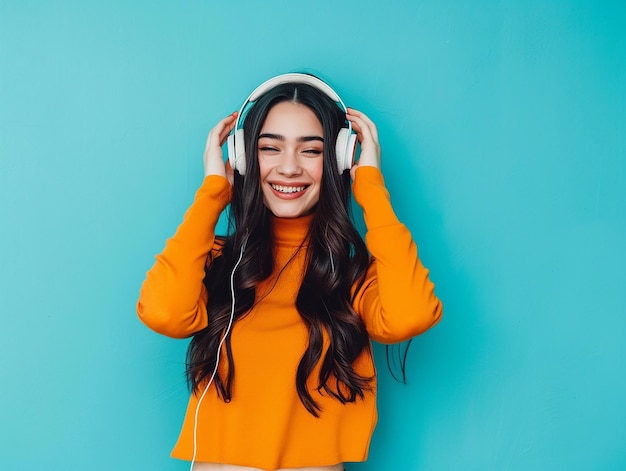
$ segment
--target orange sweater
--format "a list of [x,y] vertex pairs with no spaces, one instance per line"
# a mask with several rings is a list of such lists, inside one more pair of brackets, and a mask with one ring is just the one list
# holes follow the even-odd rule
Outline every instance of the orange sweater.
[[[307,345],[307,331],[295,307],[295,300],[303,274],[305,251],[301,250],[282,272],[278,275],[304,238],[311,220],[310,216],[297,219],[273,219],[277,245],[275,272],[257,288],[257,297],[269,293],[248,315],[233,325],[231,336],[237,371],[230,404],[220,401],[212,385],[202,402],[198,416],[196,461],[227,463],[266,469],[330,465],[343,462],[366,460],[370,441],[377,419],[375,391],[365,393],[365,399],[345,405],[317,392],[312,381],[309,390],[323,410],[317,419],[304,408],[295,389],[295,375],[298,363]],[[361,316],[372,340],[387,343],[403,341],[425,331],[441,318],[442,308],[424,267],[418,258],[417,249],[407,228],[398,221],[391,206],[381,173],[374,167],[358,168],[352,191],[363,210],[367,229],[366,242],[372,257],[366,280],[355,297],[354,310]],[[214,229],[219,215],[230,201],[231,191],[227,180],[218,176],[207,176],[182,222],[148,273],[141,290],[137,311],[142,321],[155,331],[168,336],[181,338],[190,336],[207,325],[207,295],[203,282],[205,264],[209,251],[214,250]],[[172,453],[175,458],[192,460],[194,418],[198,396],[191,396],[179,439]],[[366,377],[375,374],[372,356],[364,352],[355,364],[355,370]],[[319,373],[316,369],[310,377],[315,381]]]

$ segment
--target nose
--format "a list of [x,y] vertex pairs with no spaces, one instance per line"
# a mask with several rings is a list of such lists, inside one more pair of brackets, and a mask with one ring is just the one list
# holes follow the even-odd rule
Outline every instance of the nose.
[[282,175],[290,177],[301,175],[302,171],[298,155],[294,151],[290,150],[286,150],[281,156],[277,166],[277,171]]

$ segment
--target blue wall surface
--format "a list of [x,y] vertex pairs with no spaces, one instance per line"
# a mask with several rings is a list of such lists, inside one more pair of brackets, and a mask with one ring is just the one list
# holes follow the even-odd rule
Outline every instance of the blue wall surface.
[[621,1],[459,0],[353,1],[140,1],[0,1],[0,470],[185,470],[189,466],[169,458],[188,398],[183,373],[186,342],[159,337],[140,324],[134,312],[138,289],[154,257],[179,222],[202,178],[202,152],[207,132],[218,119],[235,110],[258,83],[275,74],[293,70],[313,72],[332,82],[348,104],[367,112],[379,126],[383,150],[383,168],[397,213],[412,231],[446,308],[442,323],[415,341],[409,351],[408,386],[395,382],[384,366],[384,348],[376,346],[380,380],[380,419],[367,463],[348,465],[349,471],[398,470],[626,470],[626,4]]

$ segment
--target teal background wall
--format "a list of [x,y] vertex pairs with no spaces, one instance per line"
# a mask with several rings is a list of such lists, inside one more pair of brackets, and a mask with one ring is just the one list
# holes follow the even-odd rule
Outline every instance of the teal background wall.
[[313,2],[295,1],[0,1],[0,470],[185,470],[189,466],[168,458],[188,399],[183,377],[185,342],[159,337],[137,322],[134,307],[142,277],[181,218],[202,178],[201,156],[207,132],[218,119],[236,109],[256,84],[277,73],[299,70],[317,73],[331,82],[349,104],[368,113],[380,127],[386,180],[399,216],[411,228],[446,308],[443,323],[415,341],[409,352],[407,387],[394,382],[384,366],[384,349],[376,347],[380,377],[380,419],[367,464],[348,465],[348,470],[626,470],[626,8],[621,1],[438,0]]

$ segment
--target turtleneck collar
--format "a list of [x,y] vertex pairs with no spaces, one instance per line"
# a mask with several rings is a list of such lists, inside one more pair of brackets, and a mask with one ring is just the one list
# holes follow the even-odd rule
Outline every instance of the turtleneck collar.
[[271,220],[275,238],[277,244],[285,246],[297,246],[301,245],[307,234],[313,219],[313,213],[299,218],[282,218],[271,216]]

